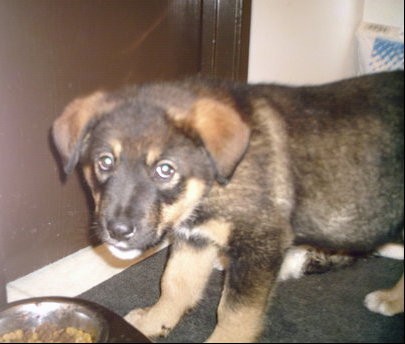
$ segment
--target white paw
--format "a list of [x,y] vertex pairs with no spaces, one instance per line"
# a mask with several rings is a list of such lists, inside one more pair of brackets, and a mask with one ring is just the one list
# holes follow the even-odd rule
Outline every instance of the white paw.
[[171,331],[175,324],[171,325],[170,321],[165,321],[161,314],[155,312],[153,307],[145,308],[135,309],[128,313],[124,318],[125,320],[141,332],[148,337],[166,337]]
[[404,245],[402,244],[389,243],[379,247],[376,252],[377,255],[384,257],[393,259],[402,260],[404,259]]
[[308,249],[304,246],[295,246],[297,247],[292,247],[287,251],[278,276],[278,280],[283,281],[292,278],[300,278],[304,274],[304,270],[305,264],[307,260],[307,255]]
[[378,290],[368,294],[365,298],[364,303],[367,308],[371,311],[377,313],[387,316],[392,316],[402,311],[403,311],[403,299],[397,298],[393,296],[390,290]]

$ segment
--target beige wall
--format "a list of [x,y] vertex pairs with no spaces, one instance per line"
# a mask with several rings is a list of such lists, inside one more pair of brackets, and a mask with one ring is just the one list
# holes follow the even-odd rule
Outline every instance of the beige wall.
[[404,28],[404,0],[365,0],[364,11],[364,15],[363,20],[369,22],[373,22],[385,25],[390,25]]
[[277,82],[291,84],[310,84],[327,82],[355,75],[357,70],[357,49],[355,33],[360,23],[364,20],[378,21],[383,24],[397,25],[403,21],[403,0],[252,0],[252,13],[248,81],[253,82]]

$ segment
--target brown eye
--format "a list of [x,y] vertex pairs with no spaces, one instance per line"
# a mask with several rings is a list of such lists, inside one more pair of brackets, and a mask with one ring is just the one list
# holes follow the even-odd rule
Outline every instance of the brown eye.
[[111,172],[114,168],[114,163],[115,163],[113,155],[109,153],[103,153],[105,154],[100,155],[98,159],[97,160],[97,164],[100,171],[105,172]]
[[171,163],[167,161],[162,161],[156,166],[155,171],[155,176],[157,176],[160,180],[167,181],[171,180],[171,179],[175,173],[175,169]]

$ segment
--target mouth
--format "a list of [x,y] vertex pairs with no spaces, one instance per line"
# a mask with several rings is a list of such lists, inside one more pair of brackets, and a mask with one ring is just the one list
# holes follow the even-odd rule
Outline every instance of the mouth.
[[[111,254],[116,257],[123,260],[131,260],[136,258],[149,249],[154,247],[158,245],[163,241],[166,236],[166,232],[162,232],[160,236],[154,236],[150,235],[139,238],[132,238],[129,240],[117,240],[113,238],[109,235],[108,231],[103,231],[102,240],[106,245]],[[149,233],[153,233],[151,230]]]
[[144,250],[142,250],[131,248],[126,247],[121,244],[124,244],[120,242],[116,244],[111,244],[107,243],[107,247],[112,254],[116,257],[123,260],[131,260],[136,258],[142,254]]

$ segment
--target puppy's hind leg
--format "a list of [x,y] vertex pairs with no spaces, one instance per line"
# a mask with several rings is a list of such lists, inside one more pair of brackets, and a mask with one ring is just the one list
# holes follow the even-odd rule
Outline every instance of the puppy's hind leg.
[[395,243],[388,243],[386,244],[381,246],[376,250],[375,254],[379,256],[393,259],[402,260],[404,259],[404,246],[403,244]]
[[[392,316],[399,313],[404,312],[404,274],[395,285],[395,286],[389,289],[383,289],[372,292],[367,295],[364,301],[365,306],[371,311],[387,316]],[[376,253],[381,256],[389,258],[403,260],[404,256],[404,247],[402,244],[388,243],[379,248]]]
[[170,257],[163,275],[161,283],[161,295],[157,303],[151,307],[142,309],[136,309],[130,312],[125,316],[125,320],[134,326],[147,336],[150,337],[167,336],[171,330],[175,327],[185,312],[196,305],[202,296],[206,284],[212,271],[213,264],[217,256],[217,248],[211,245],[207,245],[203,247],[196,247],[182,241],[174,244],[173,250]]
[[366,307],[373,312],[379,313],[386,316],[392,316],[399,313],[404,312],[404,274],[392,289],[383,289],[372,292],[367,295],[364,302]]

